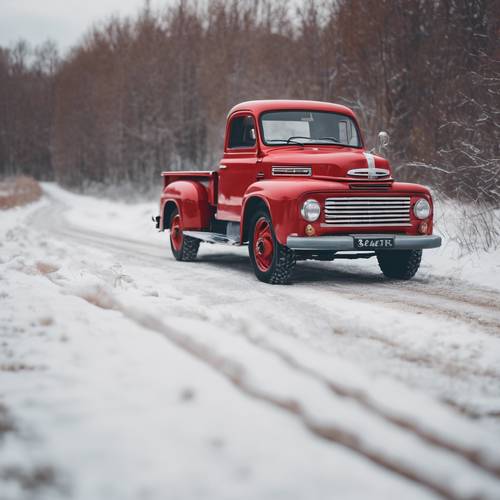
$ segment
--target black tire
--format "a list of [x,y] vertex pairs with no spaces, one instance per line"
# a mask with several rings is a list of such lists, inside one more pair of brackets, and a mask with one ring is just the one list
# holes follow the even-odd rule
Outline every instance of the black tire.
[[180,243],[175,244],[173,239],[172,228],[173,222],[176,217],[181,218],[176,208],[172,213],[169,221],[170,235],[170,243],[172,252],[176,260],[181,261],[193,261],[196,259],[200,244],[200,240],[182,234],[182,229],[177,229],[180,233]]
[[[271,218],[267,210],[260,209],[250,218],[249,245],[249,254],[256,277],[263,282],[271,284],[287,284],[292,276],[296,263],[296,257],[294,251],[278,242],[275,235]],[[256,259],[254,244],[254,238],[257,222],[264,218],[267,222],[271,231],[274,248],[272,262],[268,270],[264,271],[260,269]]]
[[376,254],[380,269],[386,277],[394,279],[409,280],[415,275],[419,268],[422,256],[422,250],[392,250],[390,251],[380,251]]

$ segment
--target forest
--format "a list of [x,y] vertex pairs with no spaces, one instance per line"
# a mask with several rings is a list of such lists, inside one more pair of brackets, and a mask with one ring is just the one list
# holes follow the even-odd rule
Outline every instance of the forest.
[[110,17],[89,28],[78,44],[62,55],[52,40],[34,48],[22,40],[0,49],[0,176],[27,174],[43,180],[55,180],[64,185],[78,189],[89,183],[132,183],[142,190],[158,183],[161,169],[209,169],[217,166],[221,150],[227,110],[240,101],[264,98],[294,98],[330,101],[348,105],[356,112],[369,149],[375,146],[378,131],[386,130],[392,139],[386,153],[400,179],[424,182],[450,197],[500,205],[500,2],[493,0],[313,0],[301,2],[277,1],[214,0],[202,3],[180,0],[155,10],[146,2],[134,18]]

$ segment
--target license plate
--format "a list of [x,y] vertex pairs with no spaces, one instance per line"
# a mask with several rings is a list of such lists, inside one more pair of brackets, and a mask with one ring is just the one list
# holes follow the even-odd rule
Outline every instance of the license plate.
[[394,238],[379,238],[381,237],[373,238],[366,238],[354,237],[354,248],[359,249],[368,249],[370,250],[375,249],[394,248]]

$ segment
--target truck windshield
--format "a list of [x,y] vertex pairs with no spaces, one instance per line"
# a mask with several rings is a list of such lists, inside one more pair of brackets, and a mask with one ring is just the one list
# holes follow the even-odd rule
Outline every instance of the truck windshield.
[[261,115],[261,124],[263,140],[266,145],[309,144],[334,144],[353,147],[361,147],[359,134],[355,122],[348,116],[336,113],[319,111],[296,110],[266,112]]

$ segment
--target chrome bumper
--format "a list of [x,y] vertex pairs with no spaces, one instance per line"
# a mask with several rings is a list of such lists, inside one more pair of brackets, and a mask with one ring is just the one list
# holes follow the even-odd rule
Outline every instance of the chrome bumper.
[[398,250],[427,249],[440,247],[442,242],[441,237],[436,235],[418,236],[414,236],[395,234],[357,234],[355,235],[329,236],[306,237],[288,236],[287,241],[287,246],[293,250],[316,251],[374,251],[374,249],[361,250],[354,247],[354,237],[375,238],[394,238],[394,247],[385,250]]

